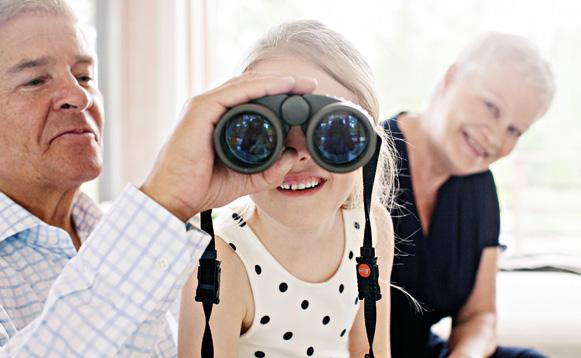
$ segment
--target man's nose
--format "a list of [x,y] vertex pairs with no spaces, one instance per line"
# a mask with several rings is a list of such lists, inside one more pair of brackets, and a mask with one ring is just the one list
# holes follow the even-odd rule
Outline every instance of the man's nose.
[[82,112],[88,109],[92,102],[89,92],[85,88],[81,86],[76,78],[72,75],[62,79],[57,90],[53,104],[53,110],[57,111],[66,110],[70,110]]
[[299,126],[293,126],[287,135],[286,142],[286,147],[295,149],[298,154],[299,161],[305,161],[310,159],[310,155],[307,148],[306,143],[306,139],[304,134],[302,130]]

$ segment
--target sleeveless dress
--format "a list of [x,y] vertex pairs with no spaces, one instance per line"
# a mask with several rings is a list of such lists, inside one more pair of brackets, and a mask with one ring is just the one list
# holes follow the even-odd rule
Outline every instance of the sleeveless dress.
[[[483,249],[499,246],[500,210],[493,175],[489,170],[468,176],[452,176],[440,187],[427,237],[423,232],[416,206],[411,177],[407,144],[395,117],[384,122],[384,128],[393,138],[400,161],[398,174],[399,190],[396,200],[397,206],[391,213],[396,239],[396,254],[392,271],[392,283],[403,288],[422,304],[424,310],[420,313],[400,290],[391,288],[391,340],[392,358],[446,357],[448,353],[448,343],[430,331],[432,326],[444,317],[455,317],[466,302],[474,286]],[[500,346],[492,357],[543,357],[540,353],[528,349]]]
[[343,218],[346,242],[340,266],[329,280],[319,283],[305,282],[290,274],[268,251],[246,223],[245,218],[250,218],[256,209],[249,198],[243,213],[231,206],[220,209],[215,220],[215,233],[231,246],[245,266],[253,295],[255,310],[252,326],[240,338],[239,357],[331,357],[335,358],[348,357],[348,336],[359,307],[356,278],[355,259],[363,240],[364,224],[364,213],[362,208],[357,209],[343,210]]

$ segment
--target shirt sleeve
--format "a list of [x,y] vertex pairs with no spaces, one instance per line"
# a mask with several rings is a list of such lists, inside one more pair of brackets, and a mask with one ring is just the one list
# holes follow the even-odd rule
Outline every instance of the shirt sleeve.
[[[194,227],[186,229],[186,225],[134,186],[129,185],[95,229],[76,256],[68,263],[51,288],[40,316],[10,338],[0,349],[0,357],[21,357],[112,356],[117,354],[124,344],[144,322],[152,317],[163,316],[178,296],[179,292],[210,240],[208,235]],[[142,341],[137,349],[147,349],[153,342]]]
[[497,191],[494,179],[492,172],[488,171],[484,174],[484,179],[480,190],[481,196],[477,201],[481,203],[482,217],[482,222],[485,224],[481,224],[482,235],[484,239],[484,247],[494,247],[499,246],[500,226],[500,209]]

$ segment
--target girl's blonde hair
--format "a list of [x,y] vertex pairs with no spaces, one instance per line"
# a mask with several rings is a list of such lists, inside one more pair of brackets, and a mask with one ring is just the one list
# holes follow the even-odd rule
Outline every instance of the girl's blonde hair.
[[[373,119],[377,131],[383,139],[375,183],[375,196],[385,207],[390,207],[393,199],[393,187],[395,171],[392,140],[386,136],[384,131],[378,124],[379,106],[374,84],[372,70],[361,54],[345,37],[329,28],[320,22],[313,20],[301,20],[280,24],[259,40],[245,61],[244,71],[250,70],[260,62],[286,55],[299,57],[316,65],[340,84],[354,94],[359,106],[368,112]],[[363,184],[361,180],[343,205],[344,209],[363,206]]]

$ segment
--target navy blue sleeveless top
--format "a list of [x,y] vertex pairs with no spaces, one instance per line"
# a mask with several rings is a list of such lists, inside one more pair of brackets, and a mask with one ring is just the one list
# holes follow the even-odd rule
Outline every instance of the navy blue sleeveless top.
[[444,317],[455,316],[467,300],[473,288],[482,252],[485,247],[498,246],[499,226],[499,205],[493,176],[490,171],[467,176],[449,178],[439,189],[427,237],[423,232],[416,206],[412,184],[407,149],[404,137],[398,126],[397,117],[384,122],[386,132],[392,135],[399,158],[398,169],[399,186],[396,198],[397,205],[391,212],[395,232],[396,248],[391,283],[401,287],[415,298],[424,308],[419,313],[406,295],[396,288],[391,288],[391,341],[392,357],[429,357],[428,342],[430,334],[430,327]]

